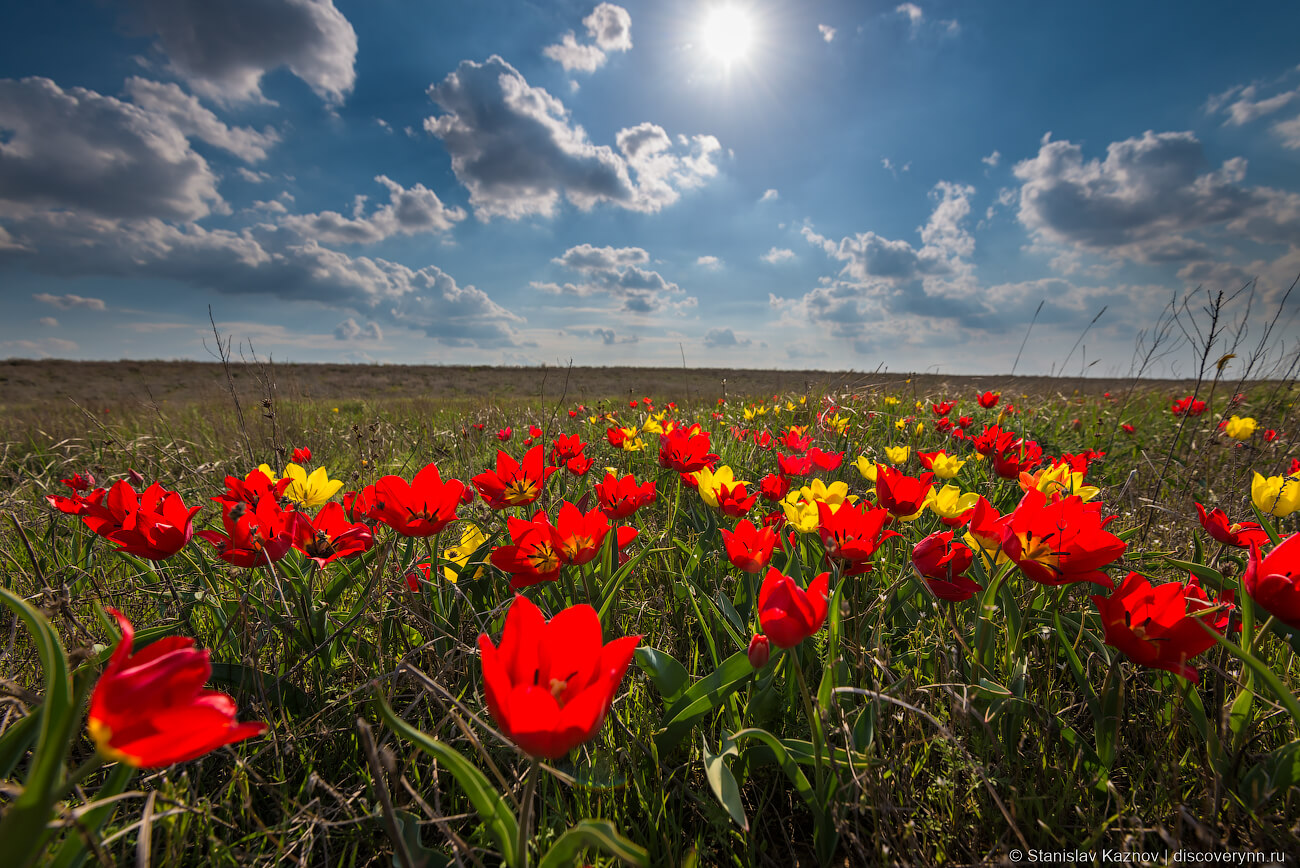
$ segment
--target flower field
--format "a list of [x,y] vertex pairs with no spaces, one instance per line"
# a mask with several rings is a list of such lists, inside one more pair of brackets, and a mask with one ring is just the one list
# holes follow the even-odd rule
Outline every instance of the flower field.
[[0,555],[6,632],[0,714],[0,849],[9,864],[300,865],[937,865],[1006,863],[1010,851],[1297,851],[1300,819],[1300,391],[1292,381],[1215,381],[1174,389],[1135,382],[1088,394],[959,388],[905,381],[703,399],[697,394],[622,395],[598,401],[451,399],[431,411],[402,403],[264,399],[202,412],[88,414],[79,437],[12,425],[5,429]]

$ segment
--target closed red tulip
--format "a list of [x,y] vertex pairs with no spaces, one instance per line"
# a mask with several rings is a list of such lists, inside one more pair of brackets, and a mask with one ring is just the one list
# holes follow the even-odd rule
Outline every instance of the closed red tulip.
[[914,567],[938,598],[951,602],[960,602],[968,599],[984,588],[964,574],[971,565],[974,557],[972,550],[962,542],[954,541],[952,532],[938,532],[928,535],[914,546],[911,558]]
[[758,612],[761,627],[772,643],[781,648],[791,648],[815,634],[820,628],[827,614],[829,591],[829,573],[823,572],[813,579],[806,591],[798,587],[792,579],[771,566],[760,589],[758,599]]
[[1267,556],[1261,556],[1259,545],[1253,542],[1242,581],[1247,592],[1269,612],[1287,625],[1300,629],[1300,532],[1284,538]]
[[486,633],[479,636],[485,695],[492,716],[504,733],[530,756],[554,760],[563,757],[572,749],[596,737],[641,637],[632,635],[603,644],[599,619],[593,607],[583,604],[566,608],[548,622],[539,609],[524,596],[516,596],[510,607],[499,646],[494,646]]
[[748,645],[747,656],[752,667],[759,670],[766,665],[770,659],[770,651],[771,641],[763,634],[755,634]]
[[771,527],[758,528],[748,520],[741,520],[736,526],[735,530],[721,529],[726,553],[732,564],[742,571],[753,573],[761,572],[770,560],[777,541],[777,531]]
[[650,481],[638,485],[631,474],[619,478],[612,473],[607,473],[603,481],[594,485],[601,511],[612,520],[625,518],[633,514],[640,508],[656,500],[656,482]]
[[263,733],[267,726],[259,722],[237,723],[235,702],[225,693],[202,689],[212,673],[207,650],[197,650],[189,637],[169,637],[156,641],[138,653],[132,655],[134,630],[128,618],[111,608],[123,634],[91,697],[87,727],[102,756],[137,767],[158,768],[194,759],[223,746]]

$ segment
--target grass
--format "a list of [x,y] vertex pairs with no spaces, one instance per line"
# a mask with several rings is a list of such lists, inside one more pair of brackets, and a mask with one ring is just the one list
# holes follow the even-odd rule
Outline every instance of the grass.
[[[194,637],[214,662],[213,686],[232,693],[242,720],[266,720],[266,735],[163,770],[140,772],[101,831],[76,818],[82,804],[93,804],[111,768],[94,772],[58,804],[56,841],[87,841],[91,863],[122,865],[499,864],[501,849],[448,765],[398,736],[379,714],[381,694],[400,719],[457,751],[518,811],[529,760],[499,736],[485,703],[475,638],[486,631],[495,641],[511,595],[486,546],[456,584],[436,580],[411,594],[403,578],[413,565],[457,542],[459,522],[433,540],[405,540],[381,529],[374,550],[316,573],[293,551],[274,569],[236,570],[195,537],[177,556],[158,565],[120,554],[73,518],[46,508],[44,497],[77,471],[94,473],[102,485],[132,469],[177,491],[189,505],[222,491],[262,461],[279,469],[295,446],[310,446],[314,464],[353,490],[387,473],[410,477],[429,462],[462,481],[493,464],[500,426],[516,432],[505,448],[517,458],[528,426],[581,435],[596,463],[588,479],[557,473],[539,504],[553,517],[562,498],[578,501],[607,466],[657,481],[660,498],[631,520],[641,534],[630,550],[641,557],[602,619],[605,638],[641,633],[643,645],[679,662],[691,684],[728,668],[704,713],[666,739],[672,692],[645,665],[632,665],[598,737],[565,758],[545,765],[537,781],[532,849],[536,858],[582,819],[608,819],[653,865],[985,864],[1014,849],[1295,851],[1300,832],[1296,722],[1261,677],[1223,647],[1197,658],[1200,684],[1139,666],[1104,643],[1090,585],[1047,588],[1011,569],[982,605],[938,602],[915,577],[908,554],[921,536],[943,528],[928,514],[886,542],[868,575],[837,580],[830,625],[756,673],[734,662],[757,628],[753,581],[728,564],[718,530],[735,522],[712,511],[654,462],[656,437],[648,435],[648,451],[628,454],[605,443],[606,421],[587,422],[601,397],[620,421],[643,423],[644,411],[628,408],[622,391],[585,394],[591,407],[572,420],[566,413],[580,401],[557,386],[546,399],[369,395],[324,400],[280,396],[241,400],[242,425],[228,395],[139,411],[53,411],[33,404],[4,422],[0,548],[4,585],[43,611],[61,638],[85,694],[113,637],[102,611],[107,605],[126,611],[138,628]],[[1234,520],[1250,518],[1249,480],[1254,471],[1278,475],[1296,453],[1300,394],[1292,380],[1252,381],[1240,387],[1212,376],[1174,392],[1168,384],[1091,383],[1088,393],[1003,390],[1020,412],[1002,418],[1050,454],[1104,449],[1106,456],[1087,471],[1129,547],[1110,577],[1136,569],[1154,581],[1185,580],[1170,559],[1202,563],[1234,588],[1245,564],[1241,555],[1207,543],[1191,502],[1222,506]],[[755,481],[775,469],[775,456],[730,429],[772,430],[805,424],[822,449],[846,451],[843,466],[819,478],[845,481],[857,495],[870,487],[850,464],[861,453],[882,458],[885,445],[967,453],[935,429],[931,401],[957,400],[976,432],[999,416],[976,405],[970,385],[930,382],[925,387],[891,377],[824,382],[813,389],[781,389],[779,413],[770,393],[733,393],[723,405],[666,390],[653,394],[657,408],[677,400],[677,416],[712,431],[712,447],[740,478]],[[35,646],[16,618],[6,630],[0,744],[25,716],[40,708],[45,679]],[[1300,668],[1285,628],[1264,614],[1241,640],[1292,695],[1300,690]],[[1009,512],[1022,496],[1016,483],[972,460],[955,480]],[[587,600],[578,571],[527,592],[548,613]],[[776,564],[804,581],[825,568],[817,535],[803,536],[798,554]],[[458,512],[483,527],[493,545],[507,542],[503,518],[478,501]],[[1216,432],[1219,417],[1239,413],[1260,419],[1260,432],[1243,444]],[[1201,417],[1172,417],[1169,400],[1197,388],[1211,408]],[[95,752],[79,721],[65,766],[73,769]],[[833,401],[848,428],[818,427],[817,413]],[[7,786],[12,799],[34,759],[18,755]],[[817,793],[803,799],[788,771],[797,768]],[[810,684],[813,718],[800,697],[796,665]],[[221,526],[217,507],[204,508],[195,527]],[[609,589],[613,570],[593,570],[598,595]],[[783,742],[730,735],[760,728]],[[587,850],[586,861],[612,864],[608,851]],[[1282,534],[1297,530],[1297,516],[1276,520]],[[978,566],[970,574],[988,589],[993,579]]]

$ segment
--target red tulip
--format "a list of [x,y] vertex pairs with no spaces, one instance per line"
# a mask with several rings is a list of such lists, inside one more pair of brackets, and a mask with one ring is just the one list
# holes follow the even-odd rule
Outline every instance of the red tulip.
[[490,558],[493,565],[511,574],[511,586],[514,590],[558,579],[561,568],[567,561],[564,551],[564,541],[544,512],[537,512],[530,522],[511,516],[507,520],[507,528],[513,544],[499,546],[492,551]]
[[305,464],[311,460],[312,454],[310,448],[302,447],[293,449],[291,456],[292,462],[301,465]]
[[758,528],[748,520],[741,520],[733,532],[723,527],[721,531],[727,556],[733,565],[743,571],[751,573],[761,572],[771,559],[774,547],[777,541],[777,530],[771,527]]
[[[1209,602],[1194,578],[1186,586],[1173,581],[1153,587],[1146,578],[1131,571],[1109,598],[1099,595],[1091,597],[1101,615],[1105,642],[1118,649],[1138,664],[1175,673],[1193,682],[1198,682],[1198,672],[1187,662],[1215,645],[1215,639],[1201,625],[1198,620],[1221,631],[1227,624],[1226,612]],[[1221,599],[1220,603],[1231,607],[1231,603]]]
[[[444,483],[435,464],[431,462],[418,472],[409,484],[401,476],[383,476],[375,483],[369,513],[370,518],[385,523],[400,535],[410,537],[428,537],[437,534],[449,523],[457,518],[456,513],[464,487],[463,483],[455,479],[448,480]],[[367,486],[358,499],[370,494],[371,489]]]
[[952,602],[960,602],[968,599],[984,588],[963,574],[973,563],[973,551],[962,542],[954,541],[952,532],[931,533],[915,545],[911,555],[912,564],[938,598]]
[[187,508],[178,493],[165,490],[156,482],[138,495],[127,481],[121,480],[113,485],[106,496],[85,501],[85,510],[81,515],[83,522],[96,533],[119,545],[121,551],[156,561],[164,560],[177,553],[191,538],[193,517],[202,507]]
[[806,591],[798,587],[793,580],[771,566],[759,591],[758,610],[760,624],[764,633],[780,648],[791,648],[815,634],[820,628],[827,614],[828,600],[829,573],[823,572],[813,579]]
[[197,535],[215,546],[218,557],[235,566],[248,569],[275,562],[283,558],[293,544],[295,525],[298,519],[298,513],[283,510],[273,498],[263,498],[253,507],[240,503],[224,509],[222,518],[225,531],[207,530],[198,531]]
[[747,650],[747,656],[751,666],[755,669],[760,669],[766,665],[770,658],[770,650],[771,642],[765,635],[760,633],[752,637]]
[[759,492],[764,499],[773,502],[780,502],[789,492],[791,488],[791,480],[787,477],[782,475],[769,473],[759,480]]
[[503,451],[497,452],[497,466],[495,471],[489,470],[474,476],[472,480],[479,493],[492,509],[499,510],[509,507],[531,504],[540,496],[547,480],[557,468],[553,466],[544,466],[542,445],[536,445],[525,454],[522,464]]
[[984,391],[977,399],[979,404],[982,408],[989,409],[997,405],[1000,397],[1000,392]]
[[322,568],[334,560],[362,554],[373,546],[373,535],[371,529],[363,523],[352,523],[347,520],[343,506],[336,502],[330,502],[325,505],[312,520],[302,513],[296,513],[297,518],[294,529],[293,546]]
[[281,500],[287,488],[294,480],[287,476],[273,483],[261,470],[253,470],[248,473],[244,479],[234,476],[225,476],[226,492],[210,499],[221,504],[224,510],[242,502],[251,507],[256,505],[263,499]]
[[1261,557],[1259,545],[1252,542],[1243,580],[1243,584],[1249,594],[1262,606],[1281,621],[1294,628],[1300,629],[1300,532],[1284,538],[1266,557]]
[[891,518],[889,510],[845,503],[834,509],[827,502],[818,502],[819,524],[818,530],[828,559],[843,560],[849,565],[845,575],[860,575],[871,571],[870,559],[883,541],[899,534],[895,531],[883,529]]
[[565,463],[566,470],[573,476],[585,476],[594,463],[593,459],[581,454],[569,459]]
[[833,471],[839,468],[843,460],[844,452],[828,452],[816,447],[812,447],[807,451],[807,456],[815,467],[824,471]]
[[944,401],[931,404],[931,410],[936,417],[945,417],[955,408],[955,402],[951,401]]
[[1020,437],[1014,433],[1008,431],[1000,434],[990,455],[993,468],[997,475],[1006,479],[1017,479],[1022,472],[1027,472],[1040,464],[1042,460],[1042,450],[1037,442]]
[[1213,539],[1223,544],[1248,549],[1252,544],[1263,545],[1269,543],[1269,537],[1257,522],[1228,523],[1225,511],[1217,507],[1208,514],[1201,503],[1194,502],[1198,512],[1200,523]]
[[783,476],[803,477],[809,474],[813,466],[813,459],[809,456],[784,455],[777,452],[778,472]]
[[1087,581],[1113,588],[1113,583],[1100,568],[1121,557],[1127,548],[1126,543],[1103,529],[1114,517],[1102,518],[1100,502],[1084,503],[1081,497],[1074,495],[1049,503],[1046,495],[1037,489],[1030,489],[1013,512],[1003,519],[1001,534],[1002,549],[1030,579],[1048,585],[1059,585]]
[[212,673],[207,650],[195,650],[193,638],[168,636],[151,644],[137,654],[132,654],[134,628],[121,611],[107,609],[117,620],[123,634],[91,697],[87,727],[102,756],[137,767],[158,768],[193,759],[224,746],[262,733],[267,727],[262,722],[237,723],[235,702],[224,693],[201,689]]
[[701,430],[698,424],[685,428],[677,428],[660,435],[659,464],[663,467],[675,470],[680,473],[691,473],[715,464],[719,457],[709,452],[711,446],[709,433]]
[[531,600],[516,595],[507,614],[499,648],[484,633],[479,636],[485,695],[491,714],[504,733],[530,756],[556,760],[597,735],[641,637],[627,636],[602,645],[600,620],[592,606],[581,604],[564,609],[548,622]]
[[585,514],[573,503],[565,501],[558,512],[555,527],[560,540],[560,549],[567,563],[578,565],[588,563],[596,557],[604,540],[610,529],[607,517],[597,508]]
[[576,433],[572,435],[560,435],[552,441],[550,455],[550,463],[557,465],[575,458],[582,456],[586,445]]
[[619,478],[612,473],[607,473],[603,481],[594,485],[601,511],[612,520],[625,518],[636,512],[639,508],[655,501],[656,497],[656,482],[650,481],[638,486],[633,476],[629,475]]
[[877,497],[879,505],[898,518],[905,518],[915,515],[924,509],[931,493],[933,474],[929,472],[924,473],[918,478],[908,476],[896,469],[881,465],[877,473]]
[[806,452],[812,443],[812,436],[803,434],[801,429],[791,428],[784,433],[775,441],[788,452],[802,454]]

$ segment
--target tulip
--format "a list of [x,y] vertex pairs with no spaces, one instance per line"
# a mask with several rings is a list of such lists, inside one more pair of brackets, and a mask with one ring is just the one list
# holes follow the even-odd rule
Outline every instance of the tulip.
[[488,505],[496,511],[509,507],[531,504],[540,496],[547,480],[557,468],[553,466],[543,466],[543,447],[537,444],[525,454],[522,464],[503,451],[498,450],[496,471],[488,470],[473,477],[472,482]]
[[933,473],[925,472],[918,478],[908,476],[892,468],[883,467],[878,471],[877,482],[877,497],[879,504],[899,519],[909,521],[917,518],[929,503],[932,497],[932,485]]
[[[486,544],[487,540],[479,527],[471,522],[464,522],[458,544],[443,551],[443,560],[448,563],[443,570],[444,577],[449,581],[455,583],[467,570],[470,556]],[[484,571],[480,565],[471,578],[479,578]]]
[[1261,512],[1280,518],[1285,517],[1300,509],[1300,476],[1296,475],[1265,477],[1255,471],[1252,483],[1251,491],[1253,503]]
[[1239,440],[1247,440],[1253,435],[1257,427],[1257,421],[1250,417],[1240,417],[1234,414],[1224,423],[1224,430],[1228,437]]
[[1126,543],[1103,529],[1114,517],[1102,518],[1100,503],[1085,503],[1076,495],[1051,503],[1043,492],[1031,488],[1014,511],[1004,518],[1001,529],[1001,547],[1029,579],[1051,586],[1087,581],[1113,588],[1113,583],[1100,568],[1121,557],[1127,548]]
[[936,477],[943,479],[953,479],[967,461],[947,455],[944,451],[930,452],[917,451],[917,455],[924,468],[933,472]]
[[703,501],[709,506],[729,516],[738,518],[746,514],[759,497],[757,493],[749,495],[746,482],[734,478],[732,469],[724,464],[715,471],[706,467],[694,473],[695,487]]
[[1000,392],[984,391],[977,399],[980,406],[986,409],[990,409],[997,405],[1000,397]]
[[793,580],[771,566],[758,593],[758,611],[761,628],[773,643],[782,648],[791,648],[815,634],[820,628],[826,617],[828,606],[829,573],[823,572],[813,579],[806,591],[798,587]]
[[1208,513],[1200,502],[1194,502],[1198,512],[1200,522],[1210,537],[1223,544],[1247,549],[1251,544],[1263,545],[1269,543],[1269,537],[1258,523],[1252,522],[1229,523],[1225,512],[1218,507]]
[[952,602],[960,602],[968,599],[984,588],[963,574],[971,566],[974,556],[972,550],[962,543],[954,541],[952,532],[932,533],[914,546],[911,556],[912,565],[938,598]]
[[870,559],[884,540],[900,534],[884,529],[890,518],[889,512],[884,509],[848,504],[836,508],[826,502],[817,502],[819,525],[818,529],[828,559],[843,560],[849,565],[846,575],[859,575],[871,571]]
[[293,546],[322,568],[336,559],[352,557],[368,551],[373,546],[373,532],[366,524],[348,521],[343,506],[335,501],[327,504],[312,520],[301,513],[294,513]]
[[359,495],[359,499],[368,495],[374,499],[370,503],[369,516],[388,525],[400,535],[410,537],[426,537],[435,535],[456,518],[456,509],[460,502],[464,484],[454,478],[443,482],[435,464],[430,463],[418,472],[409,485],[403,478],[396,476],[383,476],[375,483],[372,495],[369,486]]
[[133,655],[134,628],[125,615],[114,609],[106,610],[117,619],[122,636],[92,694],[88,716],[88,730],[102,756],[137,767],[159,768],[194,759],[218,748],[262,733],[267,727],[261,722],[236,723],[236,704],[226,693],[201,689],[212,673],[207,650],[195,650],[193,638],[166,636]]
[[558,579],[561,568],[567,561],[559,532],[553,527],[545,513],[538,511],[530,522],[512,516],[507,519],[507,529],[512,541],[511,545],[497,546],[490,555],[491,562],[500,569],[511,574],[511,586],[514,590]]
[[548,622],[532,601],[517,595],[510,606],[499,646],[494,646],[486,633],[479,636],[485,695],[490,712],[502,731],[525,752],[536,758],[557,759],[596,736],[630,663],[641,636],[628,636],[602,644],[600,622],[595,609],[582,603],[563,610]]
[[777,540],[777,533],[774,528],[765,526],[761,530],[747,520],[742,520],[736,526],[735,530],[721,529],[726,553],[732,564],[742,571],[753,573],[761,572],[769,563]]
[[765,635],[760,633],[752,637],[747,650],[747,655],[751,666],[755,669],[761,669],[767,664],[770,658],[770,650],[771,642]]
[[285,512],[273,498],[263,498],[253,508],[241,503],[223,510],[224,533],[214,530],[201,530],[197,535],[215,546],[218,557],[235,566],[247,569],[279,561],[294,544],[296,524],[301,520],[310,529],[310,523],[293,511]]
[[1198,679],[1198,671],[1187,662],[1215,645],[1215,639],[1198,621],[1222,631],[1227,623],[1226,618],[1210,617],[1232,603],[1220,599],[1220,605],[1212,605],[1194,579],[1186,585],[1173,582],[1153,587],[1146,578],[1131,571],[1109,598],[1099,595],[1090,597],[1101,615],[1105,643],[1117,648],[1137,664],[1174,673],[1196,683]]
[[650,481],[638,486],[633,476],[629,475],[619,478],[612,472],[608,472],[603,481],[595,485],[599,508],[611,520],[626,518],[634,513],[640,508],[656,500],[656,481]]
[[1294,628],[1300,629],[1300,532],[1284,538],[1266,557],[1262,557],[1258,543],[1253,542],[1242,581],[1247,592],[1262,606],[1281,621]]
[[179,494],[164,489],[156,482],[138,495],[126,480],[119,480],[108,491],[85,501],[81,519],[91,530],[117,544],[122,552],[157,561],[164,560],[176,554],[193,536],[192,522],[201,507],[186,508]]
[[660,435],[659,460],[660,466],[682,473],[692,473],[717,463],[718,456],[710,453],[711,444],[709,433],[701,430],[697,424],[686,428],[677,428]]

